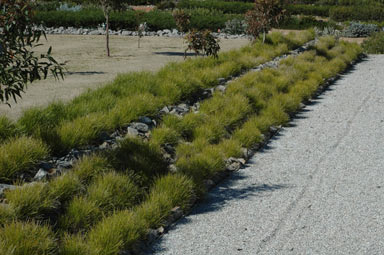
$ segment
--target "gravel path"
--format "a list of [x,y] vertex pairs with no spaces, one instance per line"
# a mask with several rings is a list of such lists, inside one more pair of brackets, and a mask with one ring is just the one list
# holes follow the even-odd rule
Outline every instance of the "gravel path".
[[288,254],[384,254],[384,85],[384,55],[376,55],[359,64],[349,74],[345,75],[333,86],[298,115],[289,127],[283,129],[269,144],[263,151],[257,153],[249,163],[248,167],[237,172],[207,195],[205,201],[195,208],[191,214],[182,220],[152,247],[150,254]]

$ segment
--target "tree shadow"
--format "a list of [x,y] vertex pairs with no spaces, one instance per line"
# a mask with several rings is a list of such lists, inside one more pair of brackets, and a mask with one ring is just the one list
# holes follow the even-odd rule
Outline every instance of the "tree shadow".
[[191,52],[184,54],[184,52],[154,52],[154,54],[159,55],[174,56],[183,56],[184,58],[185,54],[187,56],[197,56],[197,54],[195,53],[191,53]]
[[84,76],[88,75],[92,75],[105,74],[105,72],[91,71],[87,71],[81,72],[82,71],[78,72],[66,72],[66,75],[80,75]]

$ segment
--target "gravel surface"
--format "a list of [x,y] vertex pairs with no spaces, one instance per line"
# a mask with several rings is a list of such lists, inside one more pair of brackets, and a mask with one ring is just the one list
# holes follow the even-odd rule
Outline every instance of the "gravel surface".
[[354,70],[344,76],[296,117],[290,126],[285,128],[275,137],[263,151],[257,153],[249,163],[248,167],[237,172],[207,195],[206,199],[195,208],[190,215],[181,220],[151,248],[150,254],[347,254],[383,254],[384,250],[384,88],[384,55],[375,55],[355,66]]

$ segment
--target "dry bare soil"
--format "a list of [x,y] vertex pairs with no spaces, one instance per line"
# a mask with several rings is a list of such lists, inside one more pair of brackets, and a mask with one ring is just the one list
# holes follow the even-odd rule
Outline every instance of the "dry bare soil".
[[[180,61],[184,59],[184,50],[186,46],[181,38],[153,37],[143,37],[141,40],[141,47],[138,49],[138,41],[137,37],[130,37],[112,36],[110,44],[111,48],[111,58],[106,56],[104,36],[53,35],[48,35],[47,42],[43,41],[44,46],[41,46],[41,51],[46,50],[49,46],[53,46],[53,54],[57,60],[62,62],[67,61],[66,67],[68,72],[64,81],[55,81],[53,77],[50,77],[46,80],[38,81],[29,85],[22,99],[19,99],[17,104],[13,102],[11,108],[6,105],[0,105],[0,115],[5,115],[12,119],[16,119],[22,114],[23,110],[33,106],[39,106],[46,105],[51,102],[61,100],[68,101],[88,89],[93,89],[113,80],[118,73],[124,73],[134,71],[157,71],[168,62],[175,61]],[[244,46],[249,42],[247,39],[221,39],[220,44],[223,51]]]

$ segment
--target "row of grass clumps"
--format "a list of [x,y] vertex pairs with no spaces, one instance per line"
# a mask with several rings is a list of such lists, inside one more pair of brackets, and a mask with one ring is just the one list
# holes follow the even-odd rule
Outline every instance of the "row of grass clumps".
[[[243,148],[252,148],[262,140],[262,134],[266,134],[271,126],[283,125],[289,121],[289,114],[298,110],[302,101],[309,99],[326,80],[345,70],[348,64],[362,53],[358,45],[337,41],[331,37],[321,38],[312,50],[295,57],[290,57],[283,61],[277,69],[266,69],[262,71],[248,74],[230,84],[225,93],[217,93],[202,104],[199,112],[186,114],[182,119],[168,114],[160,126],[154,129],[150,140],[146,142],[136,138],[128,137],[122,141],[117,150],[98,155],[86,156],[77,162],[73,170],[49,182],[26,184],[17,189],[6,191],[5,196],[7,204],[0,207],[0,254],[118,254],[125,250],[133,249],[138,240],[144,239],[149,229],[161,226],[169,215],[172,208],[179,206],[185,211],[190,207],[196,196],[202,196],[205,191],[205,181],[219,173],[225,171],[225,162],[228,157],[241,157]],[[169,172],[167,163],[162,159],[161,148],[165,144],[172,144],[175,148],[177,173]]]
[[131,73],[120,75],[111,83],[99,89],[86,92],[68,103],[56,102],[44,108],[32,108],[26,111],[16,123],[12,123],[4,117],[0,118],[0,151],[9,151],[9,153],[0,154],[0,178],[2,182],[10,183],[16,180],[18,176],[34,166],[36,162],[46,157],[48,153],[55,156],[63,154],[71,149],[99,143],[104,132],[110,132],[123,127],[142,116],[155,116],[162,107],[183,101],[192,99],[200,94],[202,90],[218,85],[218,78],[229,78],[258,65],[264,63],[297,47],[314,38],[313,30],[297,34],[293,33],[287,36],[278,36],[274,33],[270,36],[267,44],[263,44],[259,41],[249,46],[219,54],[218,58],[206,58],[190,59],[181,63],[170,63],[156,73],[142,72]]

